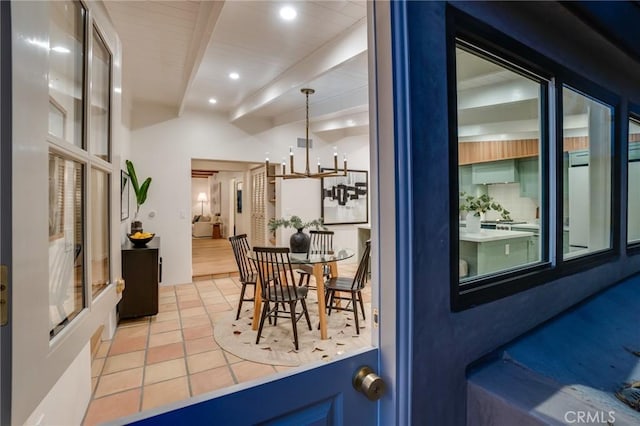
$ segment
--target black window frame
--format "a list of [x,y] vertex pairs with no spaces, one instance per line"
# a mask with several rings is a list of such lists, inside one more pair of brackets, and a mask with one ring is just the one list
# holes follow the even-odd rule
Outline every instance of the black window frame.
[[[621,225],[617,211],[622,208],[620,182],[620,173],[622,165],[620,158],[621,132],[621,97],[501,32],[448,4],[446,36],[449,135],[450,251],[450,302],[452,311],[457,312],[506,297],[578,272],[590,269],[612,260],[620,256],[620,235]],[[473,53],[483,52],[489,56],[480,56],[529,78],[533,76],[548,81],[547,90],[541,90],[540,107],[541,130],[539,159],[540,169],[540,215],[543,219],[540,234],[541,258],[540,263],[486,276],[461,285],[459,277],[458,149],[457,95],[456,80],[456,50],[460,39],[465,44],[475,46]],[[611,166],[611,248],[565,260],[562,253],[563,171],[563,124],[562,89],[566,86],[588,97],[611,107],[612,111]],[[551,179],[555,179],[555,198],[552,207]],[[555,169],[551,171],[552,149],[556,160]],[[551,127],[555,122],[552,140]],[[549,251],[554,242],[554,252]],[[555,234],[551,236],[551,229],[555,229]]]
[[625,121],[626,121],[627,126],[621,126],[621,133],[623,133],[622,140],[626,141],[622,146],[621,151],[625,151],[627,155],[620,159],[625,162],[626,174],[625,176],[627,180],[627,192],[624,197],[626,202],[625,209],[626,224],[625,237],[625,251],[628,256],[634,256],[640,254],[640,240],[629,242],[628,239],[629,206],[629,195],[628,197],[629,179],[628,166],[630,162],[628,158],[629,146],[630,142],[629,137],[629,133],[628,122],[632,120],[640,124],[640,104],[629,103]]

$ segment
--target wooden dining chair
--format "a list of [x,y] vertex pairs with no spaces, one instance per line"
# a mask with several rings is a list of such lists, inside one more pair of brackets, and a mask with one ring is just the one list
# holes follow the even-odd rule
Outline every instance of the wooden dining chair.
[[[307,254],[310,255],[321,255],[333,253],[333,243],[334,231],[324,230],[309,230],[310,238],[310,242]],[[305,265],[303,264],[296,266],[300,272],[306,279],[306,286],[309,286],[310,277],[313,273],[313,265]],[[323,267],[323,275],[326,280],[330,277],[330,270],[329,266],[325,264]]]
[[[273,326],[277,325],[277,318],[290,318],[292,323],[295,349],[299,349],[297,326],[299,319],[304,315],[310,331],[312,329],[305,299],[308,293],[308,287],[296,284],[290,260],[288,247],[254,247],[255,260],[261,285],[262,311],[256,341],[258,345],[266,317],[273,318]],[[302,308],[301,312],[297,313],[297,305],[299,301]],[[300,275],[300,281],[304,278]]]
[[[339,310],[354,312],[356,331],[359,335],[358,302],[362,312],[363,319],[366,319],[363,300],[361,292],[365,287],[368,275],[368,270],[370,254],[370,239],[365,244],[365,248],[356,273],[353,279],[342,277],[331,277],[325,283],[325,303],[328,309],[328,315],[331,315],[332,309]],[[346,304],[344,307],[337,303],[335,303],[341,300],[347,300],[351,302]],[[350,293],[350,297],[343,296],[342,293]]]
[[255,290],[257,274],[254,264],[248,257],[247,255],[251,249],[248,242],[246,233],[230,237],[229,237],[237,264],[240,276],[240,281],[242,286],[240,298],[238,304],[236,319],[239,319],[243,302],[253,302],[255,301],[254,297],[245,297],[246,287],[249,286],[253,286],[253,294],[255,294]]

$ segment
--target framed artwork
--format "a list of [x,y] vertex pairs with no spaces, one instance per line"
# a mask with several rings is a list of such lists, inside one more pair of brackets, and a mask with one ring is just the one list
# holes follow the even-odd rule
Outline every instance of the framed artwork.
[[129,175],[125,172],[121,170],[121,222],[129,218]]
[[237,184],[236,195],[237,200],[236,201],[237,213],[242,213],[242,182],[238,182]]
[[[322,216],[324,223],[328,225],[335,224],[349,224],[368,223],[368,172],[361,170],[347,170],[347,176],[329,177],[322,178],[321,187],[321,204]],[[321,169],[324,171],[329,171],[334,169]]]

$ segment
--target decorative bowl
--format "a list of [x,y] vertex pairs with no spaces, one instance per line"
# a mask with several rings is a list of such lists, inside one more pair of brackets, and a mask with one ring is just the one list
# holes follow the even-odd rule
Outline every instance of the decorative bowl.
[[132,243],[135,247],[139,248],[146,247],[146,244],[154,238],[155,234],[153,233],[148,236],[141,238],[134,238],[134,234],[127,234],[128,238]]

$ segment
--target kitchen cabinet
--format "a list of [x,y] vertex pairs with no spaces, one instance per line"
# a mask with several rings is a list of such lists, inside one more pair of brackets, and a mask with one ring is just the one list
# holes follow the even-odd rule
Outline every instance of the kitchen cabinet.
[[518,160],[518,165],[520,189],[520,196],[534,199],[538,199],[539,195],[539,163],[537,157],[531,157]]
[[628,160],[631,162],[635,162],[640,160],[640,143],[632,143],[634,142],[630,143],[629,144]]
[[486,230],[479,234],[460,234],[460,258],[467,262],[470,277],[497,272],[524,265],[529,263],[529,253],[531,232],[525,232]]
[[525,225],[524,227],[514,226],[511,227],[511,230],[516,231],[531,232],[533,235],[529,237],[528,246],[528,262],[531,263],[539,262],[541,258],[540,255],[540,246],[539,227],[532,225]]
[[569,152],[569,167],[585,166],[589,166],[589,150],[581,150]]
[[508,160],[504,160],[491,162],[472,164],[472,184],[509,183],[518,182],[518,172],[514,158]]
[[460,166],[458,170],[459,172],[459,192],[465,192],[469,194],[476,195],[478,185],[474,184],[472,181],[472,165],[468,165],[464,166]]
[[154,315],[158,313],[158,301],[159,283],[161,279],[161,259],[159,255],[160,243],[160,238],[156,235],[145,247],[139,248],[134,247],[130,241],[126,242],[121,251],[122,255],[122,275],[125,281],[125,288],[118,306],[120,319]]

